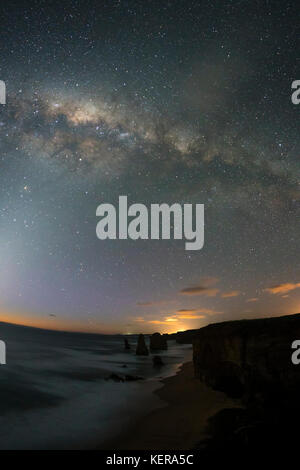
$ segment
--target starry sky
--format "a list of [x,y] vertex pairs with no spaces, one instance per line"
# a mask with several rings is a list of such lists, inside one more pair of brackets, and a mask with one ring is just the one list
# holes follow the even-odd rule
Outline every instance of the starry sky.
[[[300,311],[299,144],[299,108],[291,103],[291,82],[300,78],[296,2],[288,1],[124,1],[126,0],[2,2],[0,34],[0,79],[6,82],[8,104],[0,106],[0,320],[49,328],[110,333],[172,332],[226,320],[296,313]],[[128,195],[128,203],[205,203],[205,245],[201,251],[186,251],[181,240],[99,240],[96,236],[96,207],[103,202],[117,204],[119,195]]]

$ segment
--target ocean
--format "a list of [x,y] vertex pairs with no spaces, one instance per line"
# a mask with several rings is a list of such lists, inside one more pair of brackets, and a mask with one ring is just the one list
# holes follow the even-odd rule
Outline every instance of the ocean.
[[[190,345],[178,345],[174,340],[168,341],[168,350],[159,353],[165,365],[160,368],[153,367],[151,356],[143,357],[135,355],[136,335],[126,336],[131,346],[130,352],[124,350],[124,336],[60,332],[0,323],[0,339],[6,342],[6,364],[0,366],[0,449],[72,449],[100,448],[103,443],[129,428],[136,420],[154,409],[166,405],[152,392],[161,386],[160,380],[175,373],[183,362],[191,359],[192,350]],[[123,376],[127,374],[141,376],[145,380],[128,382],[116,382],[106,379],[113,373]],[[149,346],[149,340],[146,336],[146,341]]]

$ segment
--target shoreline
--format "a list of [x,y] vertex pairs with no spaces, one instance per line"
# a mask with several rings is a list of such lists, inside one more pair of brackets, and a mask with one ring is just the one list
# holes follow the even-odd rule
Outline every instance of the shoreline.
[[224,393],[213,390],[194,377],[193,362],[184,362],[175,375],[160,380],[162,386],[152,392],[160,398],[165,405],[152,411],[139,420],[128,429],[105,443],[99,448],[107,450],[186,450],[194,449],[202,441],[210,437],[207,428],[208,420],[221,410],[225,408],[241,408],[240,400],[227,397]]

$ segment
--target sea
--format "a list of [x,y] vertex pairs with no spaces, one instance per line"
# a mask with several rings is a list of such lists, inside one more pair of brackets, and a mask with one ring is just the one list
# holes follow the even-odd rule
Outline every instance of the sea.
[[[191,359],[192,353],[191,345],[179,345],[173,340],[168,341],[168,350],[159,352],[164,364],[161,368],[153,367],[151,354],[145,357],[135,355],[137,335],[125,335],[132,348],[127,352],[124,347],[124,335],[106,335],[53,331],[9,324],[0,322],[0,339],[6,343],[6,364],[0,365],[0,449],[100,449],[108,441],[129,429],[137,421],[154,409],[167,405],[153,392],[162,386],[161,380],[176,373],[182,364]],[[119,382],[109,380],[110,374],[139,376],[144,380]],[[149,339],[146,335],[146,342],[149,346]]]

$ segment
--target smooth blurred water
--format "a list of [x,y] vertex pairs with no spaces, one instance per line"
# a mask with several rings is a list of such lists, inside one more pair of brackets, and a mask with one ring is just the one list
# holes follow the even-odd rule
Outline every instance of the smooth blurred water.
[[[7,365],[0,365],[0,449],[78,448],[99,447],[103,441],[124,430],[140,416],[164,404],[151,392],[160,386],[159,379],[174,374],[180,365],[191,358],[191,346],[179,345],[172,341],[168,342],[169,349],[160,353],[165,365],[158,369],[153,367],[151,356],[143,357],[134,355],[137,336],[126,336],[133,348],[129,351],[124,351],[124,337],[120,335],[112,336],[48,331],[0,323],[0,339],[6,341],[7,353]],[[126,374],[144,376],[144,381],[118,383],[105,380],[112,372],[122,375]]]

